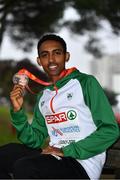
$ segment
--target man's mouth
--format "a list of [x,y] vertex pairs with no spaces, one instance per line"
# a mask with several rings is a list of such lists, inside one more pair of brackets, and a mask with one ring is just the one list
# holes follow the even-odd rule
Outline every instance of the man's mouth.
[[58,65],[50,65],[48,66],[50,70],[56,70],[57,66]]

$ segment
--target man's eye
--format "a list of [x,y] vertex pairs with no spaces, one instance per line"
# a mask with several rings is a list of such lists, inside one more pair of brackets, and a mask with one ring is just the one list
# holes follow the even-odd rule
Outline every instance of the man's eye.
[[47,53],[43,53],[39,56],[43,58],[44,58],[48,56],[48,54]]
[[56,56],[57,55],[61,55],[62,53],[62,51],[55,51]]

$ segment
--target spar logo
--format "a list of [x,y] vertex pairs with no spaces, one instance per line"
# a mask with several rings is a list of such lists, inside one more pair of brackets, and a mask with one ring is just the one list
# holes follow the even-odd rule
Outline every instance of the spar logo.
[[50,115],[46,115],[45,117],[47,124],[51,124],[64,122],[68,120],[67,119],[65,112],[61,112],[61,113]]

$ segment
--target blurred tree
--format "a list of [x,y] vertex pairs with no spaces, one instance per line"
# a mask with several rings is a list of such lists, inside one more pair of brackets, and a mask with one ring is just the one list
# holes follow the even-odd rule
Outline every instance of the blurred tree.
[[57,23],[59,19],[63,16],[64,4],[62,1],[50,0],[51,1],[45,0],[26,0],[0,0],[1,25],[0,30],[1,31],[0,38],[0,43],[2,42],[3,34],[6,29],[9,34],[12,40],[14,40],[19,47],[26,51],[30,51],[30,48],[33,44],[33,40],[40,37],[43,33],[50,31],[51,32],[55,31],[55,27],[57,27]]
[[[114,34],[119,35],[120,31],[120,1],[118,0],[73,0],[72,3],[72,7],[75,8],[80,16],[80,18],[74,21],[68,20],[70,21],[63,22],[65,23],[61,25],[67,25],[69,29],[70,28],[72,32],[83,35],[83,34],[87,34],[89,36],[88,41],[85,46],[86,50],[91,53],[95,56],[98,57],[102,56],[102,49],[100,43],[100,39],[98,39],[95,32],[99,29],[101,28],[101,23],[103,20],[107,20],[110,24]],[[93,32],[94,33],[89,33],[89,32]]]
[[[15,44],[25,51],[30,51],[34,42],[34,40],[39,38],[43,33],[50,32],[58,32],[61,27],[68,27],[71,31],[75,33],[82,34],[90,32],[95,32],[102,25],[100,24],[101,20],[107,20],[110,24],[112,28],[114,33],[118,35],[120,28],[120,1],[118,0],[60,0],[32,0],[0,0],[0,45],[2,42],[4,32],[7,32],[13,41],[17,43]],[[86,49],[91,52],[96,56],[100,56],[100,48],[98,45],[98,40],[96,39],[95,34],[90,35]],[[62,20],[65,8],[70,7],[70,6],[76,9],[79,15],[80,15],[78,20]]]
[[72,32],[73,31],[77,33],[79,32],[81,33],[85,33],[86,29],[87,30],[91,31],[96,30],[100,27],[100,20],[108,20],[112,27],[114,33],[118,34],[120,30],[120,1],[118,0],[81,0],[74,0],[73,6],[77,11],[80,15],[80,20],[77,20],[72,22],[68,22],[68,24],[72,24],[71,25]]

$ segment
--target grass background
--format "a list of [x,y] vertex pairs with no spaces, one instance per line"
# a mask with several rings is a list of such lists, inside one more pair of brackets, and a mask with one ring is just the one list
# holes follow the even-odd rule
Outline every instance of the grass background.
[[[10,109],[9,107],[1,106],[0,107],[0,146],[8,143],[17,142],[21,142],[17,139],[16,132],[16,131],[14,127],[12,126],[10,118],[11,118],[10,115]],[[49,139],[50,138],[47,138],[43,147],[46,147],[48,145]],[[32,119],[32,115],[31,113],[27,113],[28,119],[30,120]]]
[[16,131],[15,130],[11,124],[10,117],[9,108],[4,106],[0,106],[0,146],[7,143],[12,142],[18,142],[16,135]]

